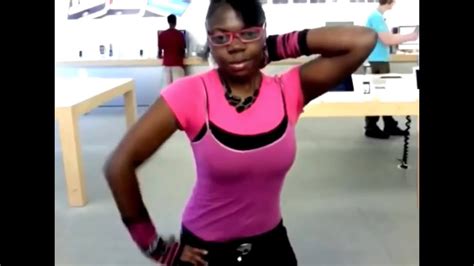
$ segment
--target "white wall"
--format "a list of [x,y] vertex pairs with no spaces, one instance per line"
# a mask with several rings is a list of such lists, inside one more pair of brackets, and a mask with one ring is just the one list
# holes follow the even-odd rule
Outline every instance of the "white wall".
[[[99,45],[112,43],[116,57],[138,57],[140,48],[144,50],[144,57],[156,57],[157,30],[167,28],[166,18],[142,18],[120,17],[107,17],[102,19],[70,21],[66,20],[67,0],[56,0],[56,60],[78,59],[78,51],[83,49],[85,58],[98,55]],[[352,21],[358,25],[364,25],[367,15],[376,8],[378,4],[364,3],[351,3],[347,0],[341,0],[336,3],[330,2],[323,4],[264,4],[267,18],[268,33],[271,34],[322,26],[328,21]],[[204,27],[204,21],[209,1],[201,0],[194,0],[184,15],[178,19],[178,28],[187,30],[199,44],[205,43],[206,33]],[[419,0],[397,0],[394,9],[386,14],[387,22],[390,27],[405,25],[419,25]]]

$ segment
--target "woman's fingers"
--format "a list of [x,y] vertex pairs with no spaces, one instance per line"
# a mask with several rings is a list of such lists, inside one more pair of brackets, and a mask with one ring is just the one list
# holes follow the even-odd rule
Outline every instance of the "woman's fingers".
[[207,251],[202,249],[194,248],[189,246],[185,246],[182,253],[180,257],[180,260],[185,262],[189,262],[196,266],[206,266],[207,264],[203,257],[207,254]]

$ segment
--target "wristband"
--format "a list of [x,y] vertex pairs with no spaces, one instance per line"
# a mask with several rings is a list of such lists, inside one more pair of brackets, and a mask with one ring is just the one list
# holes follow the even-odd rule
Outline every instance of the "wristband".
[[127,227],[132,238],[137,245],[145,256],[160,263],[164,265],[169,266],[173,265],[174,261],[178,254],[180,254],[181,250],[179,242],[176,242],[173,237],[168,240],[163,239],[160,235],[158,235],[151,221],[144,221],[136,223],[130,224]]
[[276,61],[289,58],[296,58],[303,55],[311,55],[307,44],[307,40],[308,29],[301,31],[296,31],[288,33],[281,35],[273,35],[269,36],[266,40],[266,45],[268,53],[269,61]]
[[122,220],[129,232],[133,240],[145,256],[162,264],[171,266],[174,262],[180,249],[179,243],[175,241],[173,237],[166,241],[158,234],[156,230],[145,206],[142,206],[137,216],[132,218],[128,217],[123,217]]

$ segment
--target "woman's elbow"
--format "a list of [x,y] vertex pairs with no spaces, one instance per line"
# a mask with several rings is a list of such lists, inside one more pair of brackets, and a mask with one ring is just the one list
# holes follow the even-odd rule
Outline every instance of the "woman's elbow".
[[122,178],[124,176],[131,176],[134,172],[143,162],[143,160],[133,159],[136,157],[129,153],[125,153],[123,152],[115,152],[108,158],[104,164],[102,169],[104,177],[106,178],[109,183],[113,180],[118,178]]
[[378,34],[373,30],[367,27],[362,27],[361,30],[360,34],[360,38],[358,38],[359,42],[359,47],[365,50],[368,49],[366,50],[372,51],[376,44],[378,39]]
[[102,169],[104,177],[108,180],[111,180],[113,176],[115,176],[117,172],[116,168],[117,169],[116,159],[115,161],[114,155],[111,155],[106,161],[104,164]]
[[127,164],[125,158],[119,158],[124,156],[117,156],[117,154],[112,154],[106,161],[103,166],[103,174],[104,176],[107,180],[109,182],[114,179],[120,176],[124,171],[124,169],[129,168],[125,166],[129,165]]

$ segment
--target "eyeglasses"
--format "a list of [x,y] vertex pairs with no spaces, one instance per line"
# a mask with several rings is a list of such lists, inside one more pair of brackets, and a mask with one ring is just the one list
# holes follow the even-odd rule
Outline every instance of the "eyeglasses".
[[234,38],[238,38],[241,42],[246,43],[253,42],[258,40],[262,37],[264,29],[263,27],[253,27],[251,28],[247,28],[237,32],[225,32],[209,33],[208,38],[209,42],[214,46],[223,46],[231,44]]

